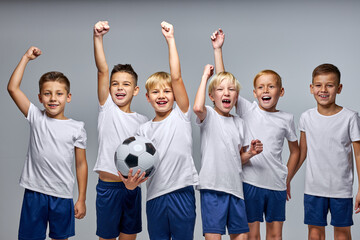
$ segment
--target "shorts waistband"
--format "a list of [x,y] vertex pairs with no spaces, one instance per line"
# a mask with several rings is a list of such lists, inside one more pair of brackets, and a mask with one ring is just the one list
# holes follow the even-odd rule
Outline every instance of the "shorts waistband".
[[99,177],[98,181],[98,185],[101,187],[108,188],[125,188],[125,186],[123,182],[110,182],[102,181]]

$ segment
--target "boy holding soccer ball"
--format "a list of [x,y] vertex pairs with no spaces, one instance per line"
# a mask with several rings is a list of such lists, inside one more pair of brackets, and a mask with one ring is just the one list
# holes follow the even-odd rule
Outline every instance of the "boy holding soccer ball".
[[[86,134],[83,122],[73,120],[64,116],[65,105],[71,101],[70,83],[67,77],[59,72],[49,72],[42,75],[39,82],[39,101],[45,106],[43,111],[31,103],[20,87],[24,72],[28,63],[41,55],[40,49],[31,46],[24,55],[10,78],[8,85],[8,91],[13,100],[30,124],[30,137],[27,157],[20,180],[20,185],[25,188],[19,228],[19,239],[46,239],[47,224],[50,228],[49,237],[53,239],[66,239],[75,235],[75,218],[82,219],[86,213],[86,206],[87,166],[85,150],[86,146]],[[78,199],[74,207],[73,200],[73,186],[75,181],[72,170],[72,166],[74,154],[78,187]]]
[[[193,185],[197,185],[198,181],[198,176],[192,158],[192,140],[191,123],[189,107],[189,99],[181,75],[179,56],[176,47],[174,35],[174,29],[172,25],[166,22],[162,22],[161,25],[163,34],[167,42],[169,53],[170,74],[163,72],[159,72],[155,73],[148,78],[146,82],[146,87],[147,91],[146,96],[148,101],[154,109],[156,115],[154,119],[142,125],[139,130],[138,134],[152,140],[159,153],[159,162],[156,167],[156,171],[152,177],[147,181],[147,205],[146,207],[148,228],[150,239],[171,239],[193,240],[193,235],[196,215],[195,210],[195,199]],[[174,104],[176,98],[176,106]]]
[[[242,164],[248,162],[250,158],[258,154],[262,151],[262,143],[258,140],[247,141],[248,139],[243,120],[237,116],[231,115],[230,112],[235,105],[240,88],[240,84],[232,74],[227,72],[222,72],[215,75],[210,81],[208,89],[210,99],[214,103],[214,107],[205,106],[206,86],[209,79],[213,73],[213,66],[206,64],[203,74],[201,82],[197,92],[193,109],[197,117],[197,123],[200,127],[202,161],[199,177],[200,179],[198,188],[201,194],[201,210],[203,226],[203,233],[206,240],[221,240],[221,235],[225,234],[225,226],[227,226],[230,237],[233,240],[247,239],[248,225],[243,197],[242,178]],[[249,150],[246,152],[247,144],[250,143]]]
[[125,139],[135,134],[140,124],[147,121],[147,117],[132,111],[130,107],[133,97],[137,95],[139,91],[137,84],[137,74],[129,64],[122,65],[122,64],[115,65],[109,77],[109,69],[105,57],[103,45],[103,36],[108,32],[110,28],[107,21],[100,21],[94,25],[94,52],[96,65],[98,72],[98,96],[99,104],[98,127],[98,138],[99,144],[97,161],[93,170],[99,173],[99,181],[96,188],[97,192],[96,206],[97,218],[97,234],[100,239],[136,239],[136,234],[142,231],[141,214],[141,191],[138,185],[145,181],[145,172],[140,175],[140,169],[133,176],[132,169],[130,169],[127,180],[117,171],[114,159],[114,155],[117,148]]

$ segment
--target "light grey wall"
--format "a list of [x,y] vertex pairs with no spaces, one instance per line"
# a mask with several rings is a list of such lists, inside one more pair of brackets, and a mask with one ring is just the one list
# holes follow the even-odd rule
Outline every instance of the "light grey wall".
[[[144,82],[149,75],[160,70],[168,70],[167,47],[160,30],[160,21],[166,20],[174,24],[176,39],[182,67],[182,73],[192,103],[205,65],[213,62],[210,34],[220,26],[226,33],[226,41],[223,49],[226,69],[234,74],[242,84],[241,94],[252,101],[252,78],[262,69],[269,68],[279,72],[284,81],[285,95],[279,102],[278,108],[293,113],[297,121],[304,110],[315,106],[315,101],[308,91],[312,70],[321,63],[329,62],[338,66],[342,72],[343,92],[338,96],[337,103],[360,112],[358,96],[360,87],[359,78],[360,35],[359,31],[360,15],[360,1],[352,1],[200,1],[74,1],[4,1],[0,3],[0,72],[2,76],[0,83],[0,107],[2,114],[0,128],[0,156],[1,160],[0,177],[0,239],[16,239],[23,191],[18,182],[28,146],[29,126],[6,92],[7,81],[24,52],[33,44],[44,52],[38,59],[29,63],[25,73],[22,88],[32,102],[40,106],[37,99],[37,81],[44,72],[55,70],[64,72],[71,81],[72,102],[66,107],[66,116],[85,122],[88,135],[87,157],[89,166],[89,175],[86,218],[76,222],[76,236],[72,239],[95,239],[95,203],[97,175],[91,171],[96,161],[97,147],[97,115],[96,70],[93,58],[92,37],[92,27],[99,20],[108,20],[112,29],[105,37],[105,48],[109,66],[119,63],[131,63],[139,74],[141,91],[133,102],[133,109],[150,117],[154,116],[152,109],[145,99]],[[287,204],[287,220],[284,226],[284,239],[299,240],[306,239],[308,229],[303,223],[303,192],[304,166],[292,182],[293,199]],[[197,168],[200,162],[199,145],[199,128],[193,125],[194,158]],[[360,239],[360,216],[354,216],[353,239]],[[199,204],[195,238],[202,239]],[[144,213],[143,230],[138,239],[147,239],[146,220]],[[332,227],[327,227],[327,239],[332,239]],[[287,159],[288,153],[286,145],[283,159]],[[355,191],[358,185],[356,180],[354,187]]]

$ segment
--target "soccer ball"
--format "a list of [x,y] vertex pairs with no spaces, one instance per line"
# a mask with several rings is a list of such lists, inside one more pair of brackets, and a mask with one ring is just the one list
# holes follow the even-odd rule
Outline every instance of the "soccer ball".
[[121,145],[119,145],[115,153],[115,163],[118,170],[124,177],[128,176],[129,169],[132,168],[133,170],[133,176],[140,168],[141,172],[146,172],[145,177],[150,177],[155,171],[155,167],[156,163],[159,159],[159,155],[151,141],[143,137],[139,136],[130,137],[125,139]]

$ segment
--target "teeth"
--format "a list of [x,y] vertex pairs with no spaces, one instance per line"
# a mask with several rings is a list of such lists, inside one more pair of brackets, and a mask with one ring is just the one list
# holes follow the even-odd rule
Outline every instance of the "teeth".
[[270,97],[263,97],[262,99],[266,101],[266,100],[270,100],[272,98]]
[[223,103],[230,103],[230,100],[224,99],[226,100],[222,100]]

